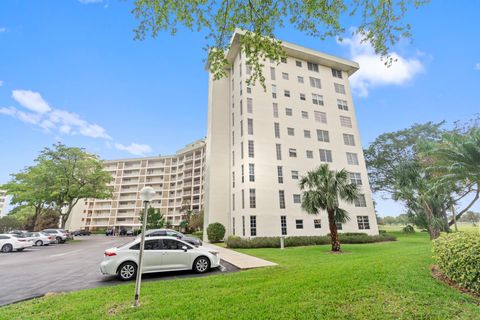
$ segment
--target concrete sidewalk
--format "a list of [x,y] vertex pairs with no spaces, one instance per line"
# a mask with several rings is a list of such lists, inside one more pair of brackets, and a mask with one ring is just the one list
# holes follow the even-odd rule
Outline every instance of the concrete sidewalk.
[[238,268],[243,270],[248,269],[264,267],[275,266],[278,264],[266,260],[245,254],[229,249],[217,246],[213,244],[209,243],[204,245],[205,247],[209,247],[218,251],[221,259],[224,260]]

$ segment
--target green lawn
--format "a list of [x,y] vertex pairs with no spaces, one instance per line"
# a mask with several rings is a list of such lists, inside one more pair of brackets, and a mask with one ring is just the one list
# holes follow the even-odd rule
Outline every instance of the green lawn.
[[[463,222],[459,222],[458,224],[457,222],[458,231],[471,232],[475,232],[480,233],[480,229],[478,225],[475,225],[475,226],[470,223]],[[404,225],[397,224],[399,225],[379,225],[379,230],[384,230],[388,232],[399,232],[403,229]],[[422,230],[415,227],[416,232],[420,232]],[[451,230],[454,231],[454,226],[451,226]]]
[[480,306],[469,296],[461,294],[432,278],[429,269],[431,262],[431,246],[424,232],[406,236],[399,234],[398,242],[342,246],[346,254],[338,255],[328,254],[329,246],[294,247],[285,249],[250,249],[241,251],[279,263],[278,267],[251,270],[208,277],[143,283],[141,300],[142,306],[137,309],[131,308],[134,284],[106,287],[46,297],[0,308],[0,319],[102,319],[106,318],[127,319],[435,319],[480,319]]

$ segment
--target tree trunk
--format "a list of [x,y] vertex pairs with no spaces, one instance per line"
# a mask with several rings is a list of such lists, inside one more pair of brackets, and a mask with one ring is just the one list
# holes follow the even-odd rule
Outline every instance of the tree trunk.
[[451,208],[453,216],[454,227],[456,232],[458,232],[457,222],[456,217],[455,206],[454,208],[453,204]]
[[332,252],[340,252],[341,248],[338,235],[337,227],[334,218],[334,211],[330,209],[327,210],[328,215],[329,225],[331,240]]

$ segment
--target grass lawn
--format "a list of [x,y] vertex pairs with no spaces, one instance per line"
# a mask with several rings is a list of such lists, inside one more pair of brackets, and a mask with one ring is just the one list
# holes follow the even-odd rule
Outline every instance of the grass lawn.
[[342,246],[346,254],[338,255],[328,254],[329,246],[294,247],[285,249],[250,249],[241,251],[279,263],[278,267],[251,270],[208,277],[143,283],[141,297],[142,306],[137,309],[131,308],[134,284],[98,288],[66,294],[54,295],[0,308],[0,319],[103,319],[107,318],[126,319],[435,319],[480,319],[480,307],[473,298],[459,293],[431,277],[429,267],[431,263],[431,246],[426,233],[418,233],[411,235],[398,235],[398,242]]

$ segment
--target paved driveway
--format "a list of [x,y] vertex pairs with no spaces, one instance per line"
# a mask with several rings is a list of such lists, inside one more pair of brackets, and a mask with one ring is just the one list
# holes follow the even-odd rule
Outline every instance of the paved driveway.
[[[0,254],[0,306],[11,303],[40,296],[50,292],[62,292],[123,283],[114,277],[101,275],[99,268],[105,249],[127,243],[132,238],[122,238],[99,236],[77,237],[80,241],[63,244],[27,249],[23,252],[14,252],[6,254]],[[224,271],[214,270],[204,274],[197,274],[190,272],[174,272],[149,274],[142,277],[147,281],[171,279],[185,277],[193,277],[206,276],[223,272],[233,272],[239,269],[222,260],[222,265],[226,267]]]

